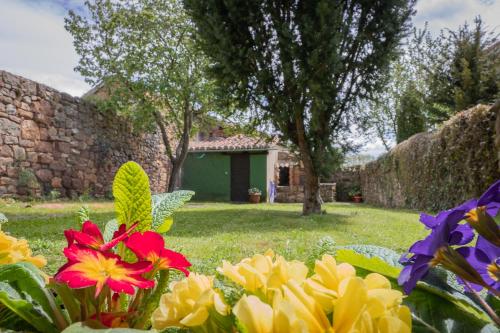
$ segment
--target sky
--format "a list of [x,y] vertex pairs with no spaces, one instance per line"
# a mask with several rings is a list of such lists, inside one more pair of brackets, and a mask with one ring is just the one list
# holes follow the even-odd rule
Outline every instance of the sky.
[[[78,57],[73,48],[71,35],[64,29],[64,18],[69,9],[82,12],[84,0],[0,0],[0,69],[8,71],[48,85],[57,89],[75,96],[80,96],[91,88],[79,74],[73,70],[78,61]],[[500,30],[500,0],[419,0],[416,7],[417,13],[413,19],[415,26],[422,28],[427,20],[430,32],[437,34],[442,29],[446,28],[455,29],[466,21],[472,22],[475,16],[481,15],[488,28]],[[375,139],[365,145],[362,152],[374,155],[378,155],[384,151],[382,144]]]

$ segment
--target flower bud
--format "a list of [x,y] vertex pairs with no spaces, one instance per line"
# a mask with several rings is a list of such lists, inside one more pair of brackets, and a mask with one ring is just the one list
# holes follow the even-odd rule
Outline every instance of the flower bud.
[[466,259],[450,246],[444,246],[439,248],[435,254],[433,259],[430,261],[430,265],[433,266],[441,265],[446,269],[452,272],[461,278],[472,283],[487,287],[486,283],[484,281],[481,277],[479,273],[472,267]]
[[465,218],[472,228],[473,228],[482,236],[487,240],[496,246],[500,246],[500,230],[497,224],[491,216],[487,213],[486,206],[481,206],[471,210],[466,214]]

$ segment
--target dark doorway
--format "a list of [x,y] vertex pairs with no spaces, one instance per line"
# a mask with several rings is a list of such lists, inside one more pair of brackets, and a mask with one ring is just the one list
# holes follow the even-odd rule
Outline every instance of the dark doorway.
[[248,201],[248,191],[250,184],[250,163],[249,154],[235,154],[231,156],[231,201],[242,202]]

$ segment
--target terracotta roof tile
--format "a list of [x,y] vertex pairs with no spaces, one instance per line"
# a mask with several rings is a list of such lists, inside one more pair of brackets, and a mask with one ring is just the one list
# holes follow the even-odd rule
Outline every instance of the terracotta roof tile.
[[264,150],[276,147],[276,141],[269,142],[262,138],[258,138],[246,136],[241,134],[225,138],[220,137],[209,140],[199,141],[191,141],[189,151],[214,151],[212,150],[221,151],[246,150],[257,150],[261,149]]

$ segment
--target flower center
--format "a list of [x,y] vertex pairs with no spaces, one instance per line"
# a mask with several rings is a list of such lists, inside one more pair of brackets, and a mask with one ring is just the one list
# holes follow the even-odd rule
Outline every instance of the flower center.
[[108,277],[116,280],[123,280],[126,276],[126,270],[123,266],[117,265],[117,260],[114,258],[107,258],[99,254],[96,256],[88,255],[83,258],[79,263],[75,265],[77,269],[85,274],[87,278],[97,281],[105,281]]
[[489,277],[496,281],[500,280],[500,268],[496,262],[494,262],[487,266],[487,270]]

